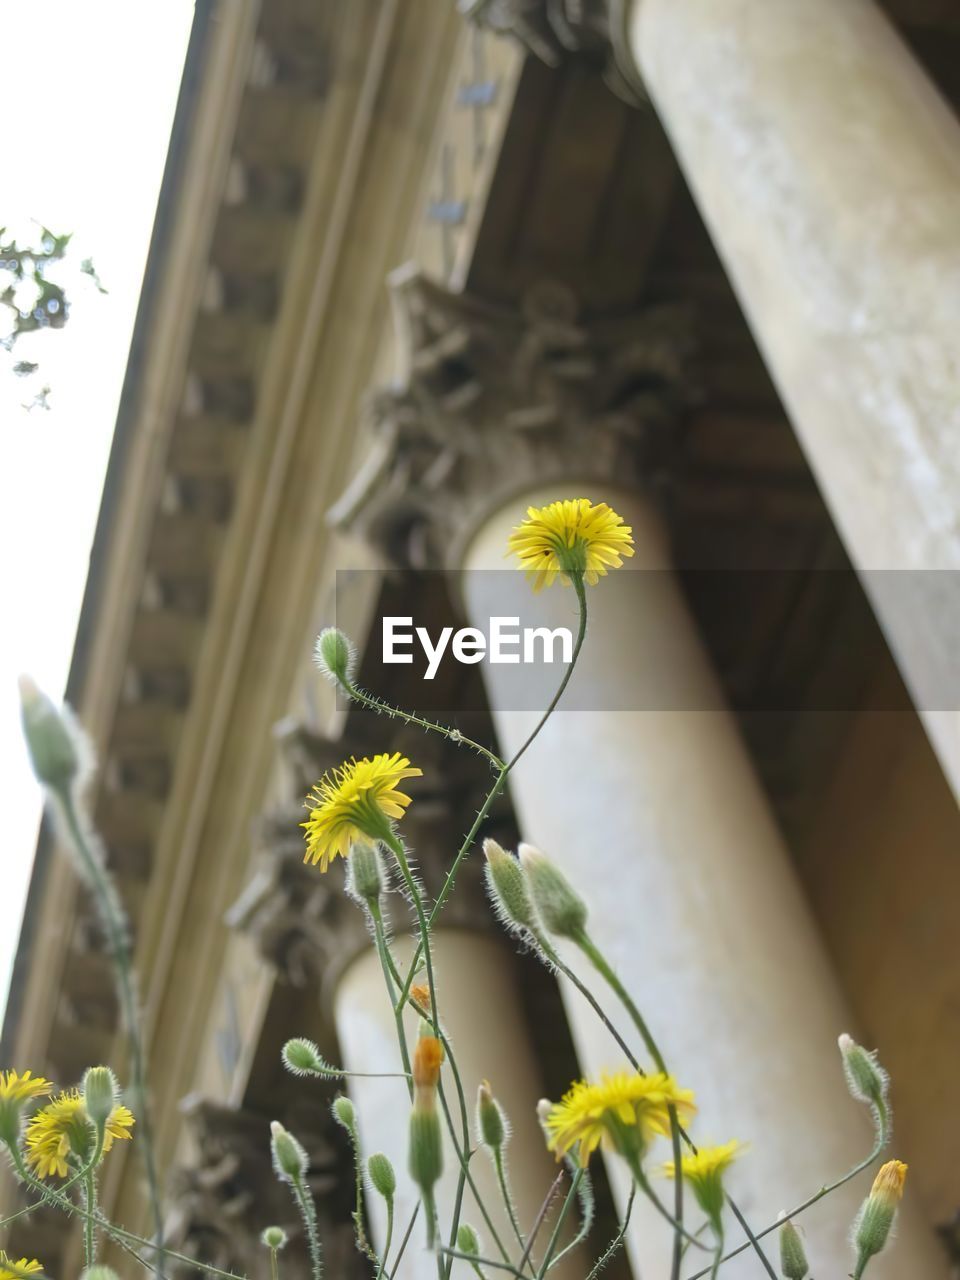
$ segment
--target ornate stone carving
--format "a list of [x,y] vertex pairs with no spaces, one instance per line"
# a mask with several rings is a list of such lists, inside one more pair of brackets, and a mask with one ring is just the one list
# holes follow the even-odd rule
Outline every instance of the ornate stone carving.
[[549,281],[529,292],[521,312],[495,307],[446,289],[406,266],[390,278],[403,369],[394,385],[373,392],[367,406],[371,444],[364,467],[331,513],[331,520],[372,543],[389,562],[415,568],[455,566],[464,540],[495,504],[538,483],[568,480],[649,484],[665,471],[675,447],[677,415],[690,398],[690,357],[694,346],[691,315],[684,307],[658,306],[621,317],[585,321],[570,290]]
[[[256,1279],[269,1275],[268,1259],[259,1237],[265,1225],[281,1225],[295,1243],[302,1229],[287,1188],[276,1179],[271,1165],[269,1123],[272,1118],[247,1110],[228,1107],[200,1097],[190,1097],[182,1104],[198,1155],[194,1162],[176,1173],[166,1237],[173,1248],[202,1262]],[[307,1179],[315,1201],[328,1274],[349,1279],[367,1275],[367,1266],[355,1249],[350,1215],[352,1210],[352,1158],[340,1132],[330,1117],[326,1100],[314,1105],[292,1109],[278,1118],[293,1131],[311,1156]],[[295,1245],[284,1256],[285,1270],[292,1278],[310,1274],[301,1250]],[[184,1277],[194,1273],[184,1263],[177,1274]]]
[[458,8],[472,21],[518,40],[547,65],[556,66],[566,59],[575,58],[599,68],[612,91],[634,106],[646,103],[646,95],[629,47],[627,32],[626,0],[459,0]]

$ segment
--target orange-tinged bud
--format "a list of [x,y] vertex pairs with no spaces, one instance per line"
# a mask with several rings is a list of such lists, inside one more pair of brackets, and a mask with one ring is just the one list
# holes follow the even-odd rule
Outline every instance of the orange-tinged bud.
[[418,1091],[426,1090],[432,1092],[438,1085],[443,1057],[443,1050],[440,1040],[433,1036],[427,1035],[420,1038],[416,1044],[413,1063],[413,1080]]
[[883,1201],[892,1207],[896,1207],[902,1198],[908,1167],[907,1163],[897,1160],[892,1160],[883,1165],[876,1176],[872,1189],[871,1195]]
[[430,989],[428,983],[413,983],[410,989],[410,997],[420,1010],[429,1016],[432,1010]]

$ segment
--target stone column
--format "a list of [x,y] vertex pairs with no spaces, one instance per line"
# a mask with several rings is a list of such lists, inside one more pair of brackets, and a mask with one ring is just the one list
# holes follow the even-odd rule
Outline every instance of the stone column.
[[[409,343],[404,382],[374,404],[375,460],[337,513],[395,555],[465,568],[461,591],[472,623],[485,628],[492,613],[554,626],[576,624],[576,597],[557,586],[534,599],[523,576],[504,565],[507,536],[528,505],[575,495],[610,501],[634,527],[638,554],[630,565],[588,591],[593,618],[581,663],[565,702],[510,780],[525,839],[539,845],[567,871],[589,902],[593,932],[645,1010],[673,1069],[700,1097],[700,1140],[740,1139],[752,1145],[731,1182],[752,1223],[763,1225],[857,1162],[871,1147],[870,1125],[845,1088],[835,1040],[850,1020],[778,831],[674,579],[663,533],[647,492],[662,463],[685,377],[686,337],[677,315],[641,314],[601,329],[578,324],[575,302],[556,288],[537,291],[522,318],[492,311],[406,274],[394,282]],[[844,1274],[851,1266],[847,1232],[867,1184],[861,1183],[832,1197],[807,1218],[816,1272]],[[493,714],[506,756],[523,742],[541,708],[524,705],[510,666],[484,666]],[[935,1243],[907,1211],[892,1261],[874,1263],[877,1276],[945,1274]],[[594,1073],[623,1061],[583,1000],[566,991],[571,1026],[585,1072]],[[669,1243],[657,1219],[640,1205],[629,1234],[636,1273],[654,1280],[668,1272]],[[723,1270],[735,1280],[758,1275],[758,1261],[746,1254]],[[629,1191],[621,1162],[611,1158],[609,1171],[621,1208]]]

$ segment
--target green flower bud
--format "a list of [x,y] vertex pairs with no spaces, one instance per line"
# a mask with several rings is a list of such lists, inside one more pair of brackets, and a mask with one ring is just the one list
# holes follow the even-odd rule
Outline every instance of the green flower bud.
[[71,714],[66,709],[62,711],[41,691],[29,676],[23,675],[19,682],[22,726],[34,772],[40,782],[56,791],[64,791],[71,786],[80,769],[83,744],[80,732],[73,722]]
[[464,1222],[459,1225],[457,1236],[457,1246],[460,1252],[476,1257],[480,1255],[480,1241],[476,1230],[469,1224]]
[[293,1184],[299,1184],[309,1168],[309,1161],[306,1151],[296,1138],[278,1122],[274,1121],[271,1125],[271,1147],[274,1166],[278,1179]]
[[81,1280],[118,1280],[117,1274],[112,1268],[102,1265],[97,1265],[84,1270],[81,1275]]
[[104,1066],[90,1067],[84,1075],[83,1082],[84,1103],[88,1115],[99,1131],[104,1127],[118,1101],[119,1089],[117,1079],[110,1068]]
[[779,1234],[781,1263],[781,1270],[786,1280],[804,1280],[810,1270],[800,1234],[794,1225],[782,1212],[780,1216],[782,1223]]
[[488,1081],[483,1081],[479,1087],[477,1101],[477,1127],[479,1135],[479,1141],[495,1151],[499,1151],[507,1138],[507,1124],[503,1111],[493,1096]]
[[859,1280],[871,1258],[880,1253],[888,1241],[902,1196],[908,1165],[898,1160],[893,1160],[883,1165],[877,1174],[870,1193],[863,1204],[854,1229],[854,1243],[857,1250],[857,1261],[852,1280]]
[[281,1055],[283,1064],[288,1071],[297,1076],[337,1077],[342,1074],[322,1057],[316,1044],[307,1038],[295,1038],[286,1042]]
[[887,1138],[889,1123],[889,1076],[877,1061],[876,1055],[859,1045],[848,1034],[842,1034],[838,1041],[845,1075],[850,1093],[857,1100],[872,1107],[879,1136]]
[[352,683],[355,666],[355,653],[353,645],[347,636],[336,628],[330,627],[323,630],[318,637],[315,646],[315,661],[320,671],[335,684]]
[[264,1246],[274,1252],[278,1252],[284,1248],[288,1242],[288,1238],[285,1231],[280,1226],[269,1226],[261,1233],[261,1240]]
[[356,1115],[353,1103],[347,1096],[341,1094],[334,1099],[331,1109],[334,1117],[353,1137],[356,1133]]
[[518,852],[531,898],[544,925],[551,933],[575,940],[583,934],[587,918],[587,907],[562,872],[541,852],[528,844],[521,844]]
[[386,1155],[382,1153],[374,1153],[368,1158],[367,1167],[370,1181],[375,1190],[388,1202],[393,1200],[396,1188],[396,1177],[392,1164]]
[[429,1195],[442,1174],[443,1164],[441,1131],[439,1117],[434,1109],[415,1106],[411,1112],[409,1136],[409,1173],[423,1194]]
[[485,875],[488,893],[495,912],[503,925],[513,933],[536,928],[535,914],[523,872],[517,860],[492,839],[486,839],[482,847],[486,858]]
[[386,887],[386,875],[379,848],[376,844],[359,838],[352,845],[347,864],[346,890],[358,903],[372,907],[378,903]]

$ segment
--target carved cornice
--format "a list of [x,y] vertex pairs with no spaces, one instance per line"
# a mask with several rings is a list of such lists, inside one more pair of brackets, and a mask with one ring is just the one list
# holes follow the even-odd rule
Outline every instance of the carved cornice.
[[630,50],[627,34],[627,0],[458,0],[458,7],[471,21],[517,40],[547,65],[558,66],[562,61],[574,58],[599,70],[612,91],[634,106],[646,103],[646,94]]
[[402,367],[398,381],[370,395],[367,412],[371,445],[361,471],[331,513],[331,520],[374,546],[387,562],[413,568],[459,567],[459,553],[472,531],[501,501],[547,481],[654,484],[666,474],[675,449],[677,419],[691,397],[690,362],[694,346],[692,317],[685,307],[659,306],[612,318],[584,319],[570,289],[547,281],[529,292],[520,311],[496,307],[428,281],[415,267],[405,267],[390,277]]

